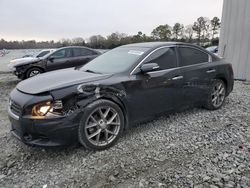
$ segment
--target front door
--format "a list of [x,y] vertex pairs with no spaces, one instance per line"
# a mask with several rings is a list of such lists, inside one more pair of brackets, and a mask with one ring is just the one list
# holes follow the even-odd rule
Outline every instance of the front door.
[[148,57],[142,64],[152,63],[156,63],[160,66],[159,70],[154,71],[146,73],[139,72],[131,75],[131,81],[129,82],[127,90],[129,95],[128,98],[129,98],[130,112],[131,112],[130,117],[134,120],[147,119],[154,115],[168,111],[173,109],[178,108],[178,106],[181,94],[181,88],[183,80],[183,77],[177,67],[177,58],[175,47],[165,47],[157,50]]
[[62,49],[58,51],[57,51],[49,56],[47,60],[47,69],[50,71],[54,70],[67,68],[74,67],[74,65],[72,63],[72,53],[71,49],[67,48],[66,49]]

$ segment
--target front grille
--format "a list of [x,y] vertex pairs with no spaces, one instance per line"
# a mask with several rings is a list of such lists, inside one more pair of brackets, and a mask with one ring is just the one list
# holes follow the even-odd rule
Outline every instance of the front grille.
[[10,109],[14,114],[19,116],[20,114],[21,116],[22,109],[20,105],[14,101],[12,100],[10,100]]

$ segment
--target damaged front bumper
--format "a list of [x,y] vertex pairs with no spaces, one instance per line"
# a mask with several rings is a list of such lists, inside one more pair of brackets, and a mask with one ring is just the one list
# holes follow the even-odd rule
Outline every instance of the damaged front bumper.
[[18,118],[12,115],[9,110],[9,117],[11,124],[11,130],[12,134],[24,143],[29,145],[44,146],[59,146],[68,145],[77,142],[77,134],[78,124],[74,120],[74,114],[64,117],[60,118],[60,117],[48,119],[33,119],[22,117]]
[[26,106],[34,106],[31,104],[35,104],[41,101],[47,100],[51,100],[51,95],[32,95],[26,94],[14,89],[10,95],[10,101],[8,109],[8,113],[9,119],[11,123],[11,130],[12,134],[24,143],[29,145],[44,146],[58,146],[69,145],[73,143],[77,142],[78,138],[77,134],[78,132],[78,126],[81,113],[79,109],[73,112],[66,114],[62,116],[54,117],[35,118],[30,115],[26,115],[25,111],[30,107]]

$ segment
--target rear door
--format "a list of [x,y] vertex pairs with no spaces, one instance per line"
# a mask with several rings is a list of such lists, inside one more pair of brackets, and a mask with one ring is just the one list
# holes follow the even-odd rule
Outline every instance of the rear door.
[[73,67],[72,62],[72,50],[69,48],[65,48],[67,49],[62,49],[57,51],[49,56],[47,62],[47,68],[49,71],[54,70],[60,69]]
[[183,104],[189,105],[202,102],[205,100],[208,94],[209,88],[211,84],[211,80],[215,77],[216,72],[216,68],[214,67],[212,63],[212,59],[210,55],[204,51],[200,49],[194,47],[188,46],[179,46],[178,49],[178,58],[179,56],[178,66],[180,67],[181,75],[182,73],[184,79],[182,88],[183,90],[183,98],[185,103]]

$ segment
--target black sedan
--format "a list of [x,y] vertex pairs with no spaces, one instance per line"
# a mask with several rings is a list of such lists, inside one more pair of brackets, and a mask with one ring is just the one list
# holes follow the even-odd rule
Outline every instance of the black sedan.
[[43,74],[21,82],[10,94],[9,115],[13,134],[25,143],[30,145],[49,146],[56,146],[68,144],[74,142],[79,142],[87,148],[97,150],[105,149],[113,145],[128,127],[138,122],[151,119],[160,114],[181,109],[192,106],[198,106],[213,110],[220,108],[233,88],[233,73],[231,65],[213,54],[197,46],[183,43],[165,42],[157,42],[155,43],[141,43],[122,46],[114,49],[96,58],[79,69],[71,69]]
[[54,50],[50,53],[46,55],[33,58],[26,58],[14,60],[8,65],[16,76],[21,79],[24,79],[32,77],[45,72],[61,69],[72,67],[81,66],[87,63],[88,62],[101,54],[100,52],[93,49],[88,48],[84,47],[71,46],[69,47],[65,47]]

